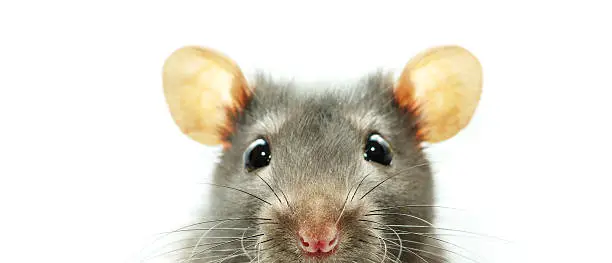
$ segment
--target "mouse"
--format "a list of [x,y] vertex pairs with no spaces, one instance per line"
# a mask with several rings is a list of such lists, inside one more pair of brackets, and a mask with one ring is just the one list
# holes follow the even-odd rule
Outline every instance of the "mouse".
[[235,60],[219,50],[203,46],[183,46],[170,53],[163,65],[163,91],[171,118],[183,135],[204,146],[220,146],[221,153],[213,171],[210,189],[205,198],[208,205],[202,208],[200,221],[183,229],[190,235],[175,262],[394,262],[423,263],[446,262],[443,244],[432,234],[435,229],[435,187],[431,162],[424,151],[427,146],[449,140],[467,127],[476,111],[482,92],[482,67],[477,57],[469,50],[459,45],[445,45],[427,48],[409,58],[398,76],[382,70],[375,70],[356,80],[349,81],[340,88],[318,83],[316,89],[310,89],[298,81],[280,81],[260,72],[249,79]]

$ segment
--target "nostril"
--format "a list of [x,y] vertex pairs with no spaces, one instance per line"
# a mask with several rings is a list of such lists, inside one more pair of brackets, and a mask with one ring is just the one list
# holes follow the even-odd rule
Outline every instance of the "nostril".
[[325,228],[317,228],[309,230],[303,229],[298,232],[299,239],[299,243],[302,250],[309,256],[324,256],[329,255],[334,252],[339,240],[338,232],[335,227],[327,227]]
[[329,242],[329,246],[334,246],[337,239],[337,236],[335,237]]
[[300,239],[300,240],[303,246],[305,247],[309,247],[309,243],[305,241],[304,240],[301,236]]

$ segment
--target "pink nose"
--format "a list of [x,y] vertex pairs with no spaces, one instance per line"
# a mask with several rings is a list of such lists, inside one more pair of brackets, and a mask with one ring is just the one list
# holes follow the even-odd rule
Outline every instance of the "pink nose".
[[336,246],[337,246],[339,237],[336,227],[328,227],[315,231],[310,231],[303,229],[298,232],[300,240],[299,244],[302,250],[311,256],[321,256],[333,253]]

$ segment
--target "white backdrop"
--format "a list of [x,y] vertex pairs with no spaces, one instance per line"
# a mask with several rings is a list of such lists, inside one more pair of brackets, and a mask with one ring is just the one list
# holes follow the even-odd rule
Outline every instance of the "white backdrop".
[[80,1],[8,1],[0,4],[0,200],[3,213],[0,219],[0,262],[137,262],[136,255],[153,234],[175,228],[193,218],[192,210],[205,201],[201,199],[202,185],[211,170],[218,151],[198,145],[181,134],[170,118],[161,89],[161,67],[168,54],[184,45],[203,45],[219,49],[237,61],[247,74],[259,68],[280,77],[294,77],[298,80],[333,80],[354,77],[381,66],[397,72],[415,53],[434,45],[459,44],[473,52],[483,64],[485,81],[482,102],[471,125],[453,140],[433,147],[430,153],[437,171],[439,204],[463,208],[470,212],[442,212],[440,225],[480,232],[514,241],[510,244],[486,238],[457,239],[483,262],[607,262],[609,245],[610,155],[610,74],[612,52],[610,7],[603,2],[577,1],[570,3],[535,1],[446,1],[371,1],[367,3],[336,2],[208,1]]

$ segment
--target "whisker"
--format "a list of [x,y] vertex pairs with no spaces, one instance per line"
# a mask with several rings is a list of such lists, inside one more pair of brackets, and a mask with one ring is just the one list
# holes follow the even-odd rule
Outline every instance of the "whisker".
[[[222,221],[242,221],[257,220],[268,221],[273,220],[268,218],[253,217],[251,218],[231,218],[219,219],[203,221],[196,223],[190,224],[179,228],[168,232],[162,232],[157,234],[161,236],[153,240],[150,244],[143,247],[140,252],[142,254],[146,248],[151,246],[156,243],[162,239],[167,237],[172,234],[180,232],[191,231],[193,230],[186,230],[187,228],[195,226],[200,225],[211,223],[214,223]],[[205,229],[200,229],[203,230],[207,230]],[[150,254],[152,253],[147,253]],[[149,257],[144,257],[147,258]]]
[[[175,233],[188,232],[209,231],[208,230],[210,229],[208,228],[194,228],[190,229],[187,229],[177,230],[170,232],[165,232],[171,234]],[[217,231],[238,230],[236,231],[245,230],[243,229],[226,229],[220,228],[222,229],[214,229],[210,231]]]
[[433,227],[434,225],[430,222],[417,216],[412,215],[408,214],[400,213],[368,213],[370,214],[365,214],[365,216],[383,215],[398,215],[410,217],[418,220],[425,223],[426,224]]
[[[399,243],[399,246],[400,248],[397,256],[398,260],[402,257],[401,256],[402,248],[406,248],[408,252],[414,255],[420,259],[427,263],[429,263],[428,261],[424,259],[419,255],[415,253],[411,250],[408,248],[403,246],[402,244],[402,240],[397,231],[394,229],[389,225],[373,221],[367,220],[361,220],[359,221],[364,221],[380,225],[389,229],[393,231],[396,236]],[[389,240],[387,240],[391,243],[395,243],[393,241]],[[384,240],[383,241],[387,239],[380,237]]]
[[[212,249],[223,245],[232,243],[241,240],[241,238],[240,238],[232,240],[223,242],[220,242],[222,243],[210,247],[206,249],[200,251],[195,254],[199,255],[203,254],[206,252],[207,252]],[[255,234],[257,235],[253,235],[246,238],[249,238],[260,237],[264,235],[265,234]]]
[[264,222],[256,224],[257,225],[277,225],[280,223],[276,222]]
[[376,212],[389,210],[398,208],[411,207],[419,207],[436,208],[440,208],[456,210],[465,211],[465,209],[450,207],[446,206],[434,205],[401,205],[403,206],[398,206],[388,207],[377,209],[371,210],[368,212]]
[[210,262],[213,263],[221,263],[226,260],[242,256],[248,256],[250,260],[250,257],[247,252],[243,252],[238,254],[235,254],[240,251],[237,251],[230,255],[229,255],[222,259],[220,259],[216,261]]
[[[401,247],[402,249],[401,243],[402,245],[402,240],[395,230],[389,227],[388,228],[392,231],[396,233],[397,239],[400,244],[400,248],[398,253],[396,257],[397,260],[395,261],[399,261],[401,258],[402,251]],[[377,234],[376,235],[381,238],[381,240],[385,241],[387,240],[383,237]],[[377,224],[387,227],[385,224],[379,223]],[[372,222],[374,222],[373,220]],[[371,232],[373,232],[372,230]]]
[[[382,237],[378,235],[375,231],[371,231],[375,236],[369,235],[376,238],[379,242],[378,246],[380,247],[378,248],[383,248],[383,256],[381,262],[381,263],[385,261],[387,252],[387,247],[385,242],[382,238]],[[358,239],[358,241],[371,245],[376,245],[362,239]]]
[[[191,224],[186,226],[181,227],[175,230],[167,232],[162,232],[158,234],[165,234],[165,236],[164,237],[170,234],[175,233],[190,227],[211,223],[214,223],[222,221],[244,221],[255,220],[270,221],[273,219],[265,218],[254,217],[250,218],[231,218],[221,219],[209,220]],[[204,229],[198,229],[201,230],[206,230]]]
[[257,177],[259,177],[268,187],[276,197],[281,205],[282,205],[282,201],[281,200],[277,194],[266,180],[262,178],[259,174],[260,173],[255,173]]
[[210,183],[200,183],[203,184],[225,188],[241,192],[251,196],[271,206],[272,206],[272,204],[257,196],[241,189],[236,188],[229,186],[221,185]]
[[[244,256],[244,253],[236,254],[235,255],[236,251],[237,250],[232,250],[235,251],[234,253],[227,255],[216,255],[206,256],[189,259],[186,260],[188,261],[181,261],[183,262],[187,262],[196,260],[209,259],[213,259],[213,261],[209,261],[212,263],[214,262],[219,263],[223,262],[223,261],[237,257]],[[219,259],[214,259],[212,258],[217,258]]]
[[383,258],[381,261],[381,263],[383,263],[385,261],[388,249],[387,246],[386,241],[380,236],[378,236],[379,239],[382,243],[384,247],[384,251]]
[[[422,233],[410,232],[398,232],[399,235],[409,235],[409,234],[413,235],[422,236],[422,237],[438,241],[455,247],[467,252],[471,252],[471,251],[465,248],[448,241],[438,238],[427,235]],[[373,228],[377,230],[385,231],[385,229],[381,228]]]
[[[280,246],[280,244],[279,244],[263,249],[259,250],[261,251],[268,251],[272,250],[272,249]],[[255,261],[256,260],[257,260],[258,255],[255,255],[257,256],[250,261],[246,263],[251,263]],[[261,259],[266,259],[271,257],[272,255],[273,257],[273,254],[267,257]],[[258,248],[254,249],[257,254],[257,249]],[[283,249],[280,250],[283,251]]]
[[[229,259],[237,257],[244,256],[244,254],[243,253],[237,254],[235,253],[240,252],[235,249],[232,249],[227,252],[231,251],[235,251],[231,254],[215,255],[196,257],[184,259],[180,261],[181,263],[186,262],[194,261],[196,260],[209,259],[214,260],[209,262],[222,262]],[[213,250],[216,251],[218,250]]]
[[[247,257],[251,258],[251,256],[245,251],[241,253],[240,254],[241,250],[233,249],[234,253],[227,255],[221,255],[226,257],[224,258],[215,260],[217,261],[212,261],[215,262],[220,263],[226,260],[246,255]],[[248,248],[253,247],[257,247],[253,249],[249,249],[249,250],[253,250],[257,251],[257,250],[261,251],[265,251],[270,250],[276,246],[269,247],[262,250],[259,246],[259,245],[264,242],[258,242],[258,243],[247,246]],[[204,259],[209,257],[201,257],[199,258],[194,258],[197,259]],[[265,242],[271,241],[273,239],[268,240],[264,241]],[[250,262],[252,262],[253,258]]]
[[[206,252],[234,252],[238,249],[233,249],[234,248],[230,249],[220,249],[210,250]],[[245,246],[246,250],[256,250],[253,248],[248,248],[255,245],[251,245],[249,246]]]
[[[241,237],[225,236],[212,236],[210,237],[205,237],[205,239],[236,239]],[[196,238],[199,239],[201,238]]]
[[427,246],[439,249],[456,255],[465,259],[476,263],[480,263],[480,262],[476,260],[462,254],[449,249],[444,248],[439,246],[434,246],[436,245],[429,244],[422,242],[415,241],[409,240],[405,240],[405,242]]
[[[208,228],[195,228],[191,229],[185,229],[173,231],[168,233],[190,232],[205,231],[209,230]],[[245,228],[217,228],[215,229],[210,230],[212,231],[218,231],[229,230],[244,231]],[[262,223],[256,225],[271,224],[279,224],[277,223],[271,222],[269,223]]]
[[407,251],[420,259],[426,263],[431,263],[423,258],[423,257],[413,251],[420,251],[417,249],[412,248],[404,247]]
[[250,228],[248,228],[244,230],[242,235],[241,242],[241,247],[244,253],[249,259],[250,260],[251,260],[251,256],[248,254],[244,245],[244,236],[246,233],[246,231]]
[[220,225],[229,221],[222,221],[216,224],[208,230],[203,234],[201,236],[196,243],[195,247],[192,249],[191,256],[190,255],[191,259],[194,255],[196,250],[200,243],[203,239],[211,230]]
[[282,189],[278,184],[278,182],[275,182],[275,184],[277,188],[281,193],[281,194],[283,197],[285,201],[287,206],[290,210],[292,213],[293,214],[294,214],[294,210],[292,206],[290,204],[287,197]]
[[352,190],[352,187],[351,187],[348,192],[343,204],[343,206],[341,212],[338,217],[335,223],[336,227],[338,224],[338,223],[342,216],[345,210],[348,199],[350,194]]
[[[368,257],[349,257],[349,259],[353,259],[366,260],[370,262],[378,263],[380,262],[374,261],[376,260],[371,259]],[[352,262],[358,262],[354,260],[353,260]]]
[[[195,245],[191,246],[189,246],[175,249],[153,256],[147,257],[143,259],[150,259],[166,255],[183,250],[190,249],[195,247]],[[228,244],[239,240],[239,238],[236,238],[236,239],[228,241],[214,242],[201,244],[201,246],[213,245],[217,245],[219,246],[210,247],[213,248],[218,247],[222,245]],[[247,240],[255,239],[259,236],[261,236],[264,234],[258,234],[260,235],[255,235],[250,237],[244,238]]]
[[[425,228],[439,230],[449,231],[453,231],[462,233],[469,234],[481,237],[492,238],[490,239],[495,239],[509,243],[512,243],[512,241],[503,239],[503,238],[498,237],[484,234],[470,231],[456,229],[439,227],[433,226],[411,225],[387,225],[391,227],[410,228]],[[440,235],[446,235],[448,234],[440,233],[434,233],[428,232],[430,233],[421,233],[419,234]],[[380,224],[380,223],[374,221],[362,219],[361,219],[357,221],[360,221],[373,223]],[[401,234],[410,234],[414,232],[412,232],[398,232]]]
[[[417,251],[417,252],[429,254],[440,258],[446,262],[450,262],[453,261],[446,257],[437,253],[432,252],[416,248],[411,248],[413,247],[407,248],[409,247],[404,247],[405,249],[409,249],[413,251]],[[415,255],[426,262],[428,262],[420,256],[416,254]],[[391,244],[396,246],[399,244],[394,243],[390,241]],[[395,248],[389,248],[392,249],[397,249]],[[429,256],[428,258],[430,258]]]
[[415,165],[397,172],[383,180],[373,187],[363,195],[360,199],[362,199],[366,196],[385,182],[395,177],[403,174],[415,168],[422,166],[427,165],[427,163],[420,163],[422,164]]
[[359,188],[367,177],[372,174],[372,172],[368,172],[368,174],[367,174],[361,179],[359,184],[357,186],[354,193],[353,194],[351,198],[351,200],[352,202]]
[[[422,252],[425,250],[416,249],[418,248],[407,247],[397,243],[389,239],[385,239],[390,243],[398,247],[399,247],[400,252],[403,248],[404,249],[409,252],[423,261],[427,263],[430,263],[422,257],[413,251],[417,251]],[[393,249],[395,248],[390,248]]]
[[403,245],[402,244],[402,240],[400,236],[399,236],[395,230],[389,227],[389,229],[390,229],[394,232],[397,237],[397,239],[399,243],[400,249],[398,253],[397,258],[399,261],[401,258],[401,254]]
[[[509,243],[513,243],[511,241],[498,237],[484,234],[470,231],[456,229],[439,227],[431,226],[426,226],[406,225],[388,225],[391,227],[412,228],[432,228],[438,230],[451,231],[468,234],[494,239],[495,239]],[[438,233],[422,233],[425,234],[431,234],[438,235]]]
[[261,250],[260,251],[261,245],[261,244],[260,242],[257,246],[257,255],[256,253],[257,257],[256,256],[258,263],[260,262],[260,257],[259,257]]
[[173,247],[171,246],[183,243],[186,243],[191,240],[197,240],[197,238],[184,238],[180,239],[165,243],[148,254],[153,254],[153,252],[161,250],[163,250],[168,247]]
[[476,263],[480,263],[480,262],[476,260],[457,252],[449,249],[431,244],[426,243],[417,241],[409,240],[404,240],[404,242],[422,245],[429,247],[431,247],[444,251],[454,254],[461,257],[465,259]]
[[[247,247],[252,247],[261,245],[261,244],[269,242],[273,240],[273,238],[269,238],[271,239],[268,239],[264,241],[258,242],[255,244],[249,246]],[[264,251],[270,249],[268,248],[269,249],[264,249]],[[258,250],[259,250],[259,248],[255,248]]]
[[[183,229],[183,230],[190,231],[202,231],[206,230],[217,231],[224,231],[231,230],[242,231],[250,228],[234,228],[228,227],[222,228],[218,227],[213,229],[207,228],[199,228],[187,229]],[[183,231],[182,230],[178,230],[181,231]]]
[[460,233],[447,233],[427,232],[420,232],[422,233],[416,232],[399,232],[400,235],[418,234],[423,235],[429,236],[450,237],[472,238],[477,238],[475,239],[482,238],[489,238],[498,241],[507,243],[512,244],[513,242],[508,240],[504,240],[500,238],[483,236],[476,235],[472,235]]
[[[222,259],[227,257],[227,255],[210,255],[212,256],[207,256],[195,258],[191,258],[183,259],[178,262],[183,263],[190,262],[192,261],[206,259],[211,259],[220,258]],[[219,260],[221,259],[217,259],[215,260]]]
[[[381,248],[383,248],[382,239],[377,237],[373,236],[374,237],[379,241],[378,247]],[[377,246],[375,245],[377,244],[371,243],[362,239],[358,239],[358,241],[365,243],[369,245]],[[368,261],[375,262],[375,263],[377,262],[369,258],[365,257],[358,257],[358,259],[367,259]],[[375,254],[372,255],[376,258],[378,258],[379,257]],[[383,260],[384,262],[384,257]],[[385,256],[384,254],[383,256]]]

